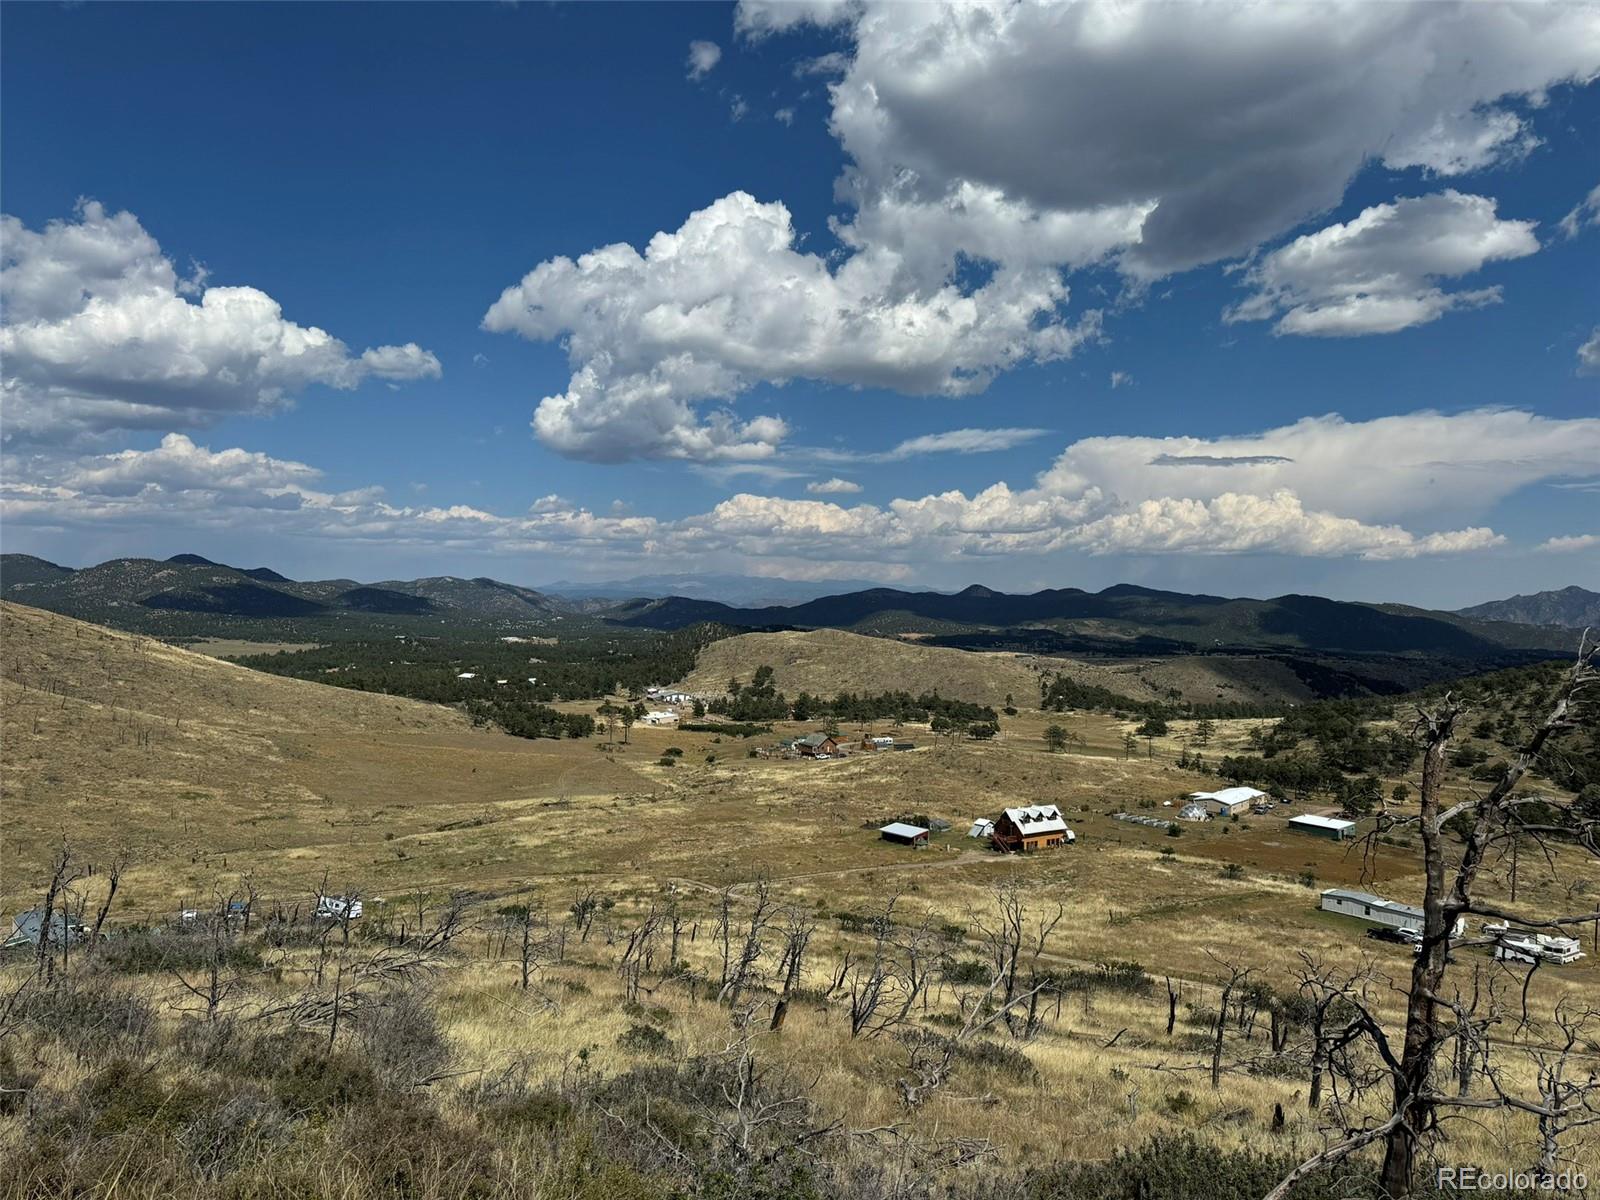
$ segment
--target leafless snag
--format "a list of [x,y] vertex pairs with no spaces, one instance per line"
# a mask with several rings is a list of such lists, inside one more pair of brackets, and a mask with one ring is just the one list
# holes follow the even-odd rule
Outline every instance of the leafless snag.
[[89,940],[91,948],[99,945],[103,928],[116,898],[120,885],[121,877],[128,864],[130,856],[126,849],[117,852],[113,857],[108,867],[107,891],[103,901],[97,912]]
[[783,977],[782,991],[773,1012],[769,1030],[778,1031],[784,1024],[793,994],[802,979],[805,952],[815,931],[815,924],[803,910],[796,907],[788,909],[785,916],[785,947],[778,971]]
[[[1390,1117],[1375,1127],[1352,1132],[1343,1142],[1297,1168],[1273,1196],[1304,1175],[1381,1138],[1385,1148],[1379,1183],[1384,1194],[1397,1200],[1413,1193],[1419,1150],[1437,1130],[1440,1106],[1529,1108],[1540,1104],[1499,1094],[1481,1099],[1445,1096],[1431,1086],[1437,1057],[1461,1026],[1440,1017],[1453,1010],[1444,987],[1457,921],[1469,915],[1484,916],[1526,927],[1561,930],[1594,922],[1594,911],[1536,919],[1480,900],[1475,889],[1491,855],[1523,838],[1559,837],[1596,854],[1600,816],[1557,804],[1558,820],[1542,816],[1554,802],[1514,795],[1516,787],[1553,747],[1553,739],[1593,718],[1593,691],[1600,678],[1600,647],[1587,630],[1548,712],[1489,790],[1445,808],[1443,799],[1447,750],[1467,707],[1453,694],[1418,712],[1413,732],[1424,749],[1418,814],[1397,820],[1384,813],[1385,827],[1415,823],[1421,835],[1425,884],[1422,941],[1412,969],[1402,1043],[1397,1050],[1380,1024],[1356,1001],[1359,1030],[1382,1061],[1391,1083]],[[1462,816],[1468,829],[1453,875],[1446,866],[1445,825]]]
[[[987,943],[992,969],[1003,985],[1002,1001],[1006,1027],[1013,1037],[1032,1036],[1037,1028],[1037,996],[1046,989],[1040,985],[1038,965],[1048,941],[1064,916],[1064,907],[1058,902],[1053,909],[1032,917],[1021,889],[1014,883],[1004,883],[993,890],[994,912],[991,919],[974,918],[974,926]],[[1031,1006],[1019,1027],[1014,1000],[1026,991]],[[1029,982],[1024,984],[1021,977],[1025,953]]]
[[48,983],[54,979],[55,967],[51,947],[54,930],[59,914],[63,944],[70,942],[71,932],[67,914],[57,910],[63,895],[82,874],[75,861],[73,847],[64,837],[57,847],[52,858],[51,874],[40,910],[40,920],[36,953],[36,972]]
[[[730,941],[728,909],[724,908],[721,914],[722,941],[724,957],[724,978],[718,997],[719,1002],[725,1001],[733,1008],[737,1008],[741,994],[753,981],[755,967],[763,951],[763,938],[775,912],[769,881],[763,878],[755,883],[755,901],[738,957],[730,964],[729,957]],[[723,893],[726,904],[727,893]]]
[[200,935],[203,939],[200,973],[193,979],[182,970],[174,969],[171,974],[185,990],[201,1002],[205,1020],[212,1025],[217,1022],[225,1002],[243,986],[244,981],[233,969],[234,934],[230,911],[233,897],[217,894],[214,898],[214,906],[202,911]]

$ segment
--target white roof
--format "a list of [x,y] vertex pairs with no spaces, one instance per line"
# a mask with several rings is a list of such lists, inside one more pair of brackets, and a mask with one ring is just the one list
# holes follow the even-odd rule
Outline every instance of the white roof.
[[880,828],[880,833],[903,837],[914,837],[929,834],[928,830],[922,827],[902,822],[894,822]]
[[1058,808],[1052,805],[1040,805],[1018,808],[1008,808],[1004,810],[1012,825],[1020,831],[1030,834],[1063,832],[1068,828]]
[[1213,800],[1232,806],[1250,802],[1255,799],[1265,797],[1267,793],[1251,787],[1237,786],[1210,792],[1194,792],[1189,794],[1189,799],[1198,802]]
[[986,818],[977,818],[973,822],[967,836],[976,838],[992,835],[994,828],[994,821]]
[[1188,803],[1179,811],[1178,816],[1182,819],[1192,820],[1209,818],[1210,814],[1203,806],[1197,803]]
[[1352,889],[1331,888],[1323,890],[1322,895],[1325,899],[1330,897],[1350,901],[1420,919],[1424,917],[1424,911],[1418,907],[1386,899],[1371,893]]
[[1332,818],[1311,814],[1304,814],[1290,818],[1288,824],[1305,826],[1331,830],[1344,831],[1355,827],[1355,822],[1336,818]]

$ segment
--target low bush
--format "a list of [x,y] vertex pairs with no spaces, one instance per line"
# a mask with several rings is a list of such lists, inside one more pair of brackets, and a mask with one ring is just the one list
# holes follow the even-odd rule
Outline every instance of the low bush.
[[619,1047],[636,1052],[663,1055],[670,1053],[672,1049],[672,1041],[665,1033],[651,1025],[634,1023],[616,1039]]

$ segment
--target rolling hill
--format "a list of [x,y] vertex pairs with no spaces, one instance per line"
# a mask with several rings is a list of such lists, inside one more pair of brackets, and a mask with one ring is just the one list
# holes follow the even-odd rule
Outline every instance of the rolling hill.
[[680,685],[690,692],[720,693],[732,677],[747,682],[761,665],[774,668],[773,686],[791,698],[803,690],[830,697],[840,692],[869,693],[901,689],[914,695],[934,691],[945,697],[1001,707],[1009,693],[1022,707],[1037,704],[1042,672],[1068,675],[1077,683],[1098,687],[1136,701],[1223,703],[1278,706],[1312,701],[1321,694],[1280,658],[1272,656],[1193,655],[1095,662],[1002,653],[981,653],[828,629],[743,634],[715,641],[700,651],[694,670]]
[[938,648],[835,630],[748,633],[712,642],[699,652],[694,670],[683,685],[692,692],[721,692],[733,676],[747,682],[759,666],[772,666],[774,687],[792,697],[803,691],[830,697],[840,692],[873,693],[904,690],[914,695],[934,691],[945,697],[1000,707],[1009,693],[1024,703],[1037,704],[1039,676],[1012,654],[980,654],[954,649]]

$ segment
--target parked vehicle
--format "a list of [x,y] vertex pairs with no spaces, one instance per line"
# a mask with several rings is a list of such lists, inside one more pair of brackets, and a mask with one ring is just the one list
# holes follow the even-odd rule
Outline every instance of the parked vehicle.
[[1393,928],[1384,926],[1367,929],[1366,936],[1370,939],[1399,944],[1406,944],[1411,941],[1406,935],[1412,931]]

